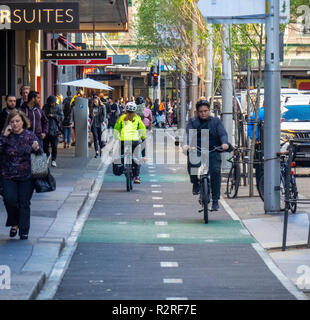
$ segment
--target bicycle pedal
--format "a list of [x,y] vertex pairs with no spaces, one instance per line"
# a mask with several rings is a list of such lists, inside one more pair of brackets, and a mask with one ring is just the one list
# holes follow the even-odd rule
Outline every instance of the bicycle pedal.
[[200,213],[204,211],[204,210],[205,209],[201,209],[197,211]]

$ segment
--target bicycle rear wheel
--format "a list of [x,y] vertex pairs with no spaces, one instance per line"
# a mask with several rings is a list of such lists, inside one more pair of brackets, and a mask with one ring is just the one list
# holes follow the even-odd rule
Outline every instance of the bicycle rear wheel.
[[203,209],[204,215],[204,220],[205,224],[208,224],[208,213],[209,195],[209,190],[208,181],[207,177],[204,177],[201,182],[201,191],[202,197],[201,197]]
[[240,183],[241,176],[240,171],[240,167],[238,163],[234,164],[230,170],[228,177],[226,190],[226,194],[228,198],[234,198],[237,196]]
[[132,171],[129,164],[128,166],[127,164],[126,173],[126,188],[127,192],[130,192],[132,189]]

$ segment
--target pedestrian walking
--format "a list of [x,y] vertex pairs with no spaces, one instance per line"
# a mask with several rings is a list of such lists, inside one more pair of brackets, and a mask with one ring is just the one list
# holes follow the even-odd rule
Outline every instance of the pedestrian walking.
[[48,132],[46,137],[43,142],[43,149],[48,158],[50,155],[50,145],[52,150],[52,160],[51,165],[56,168],[57,164],[56,162],[57,156],[58,136],[61,129],[60,126],[64,118],[64,115],[61,107],[56,104],[56,96],[49,96],[47,100],[47,104],[44,105],[43,110],[48,119]]
[[8,116],[3,134],[0,137],[0,151],[3,156],[4,160],[1,167],[1,172],[3,179],[3,197],[8,217],[7,216],[6,226],[11,227],[10,232],[10,237],[15,237],[18,231],[20,239],[24,240],[28,239],[28,235],[30,227],[30,210],[31,200],[34,188],[34,183],[31,177],[31,158],[30,156],[32,152],[42,152],[36,135],[31,131],[26,130],[30,127],[30,122],[24,113],[19,110],[13,110]]
[[43,149],[43,140],[45,139],[48,132],[48,127],[49,123],[47,118],[45,114],[41,109],[39,103],[40,105],[40,93],[35,91],[30,91],[28,97],[28,102],[24,102],[20,109],[20,110],[24,112],[28,118],[30,122],[30,126],[29,130],[31,131],[37,136],[41,149]]
[[10,94],[5,97],[6,107],[7,108],[4,108],[0,114],[0,131],[1,133],[4,128],[4,126],[7,118],[10,112],[16,109],[16,97],[13,95]]
[[109,120],[108,125],[108,129],[114,129],[116,123],[120,114],[119,107],[118,109],[117,103],[113,102],[113,99],[111,98],[109,98],[108,107],[109,105],[108,109],[109,115],[108,113]]
[[63,109],[64,119],[62,123],[64,139],[64,148],[70,148],[72,136],[73,115],[73,111],[71,105],[71,92],[67,92],[67,98],[64,99],[63,104]]
[[30,91],[30,87],[25,85],[21,87],[20,92],[21,98],[17,99],[16,104],[16,108],[20,108],[25,102],[28,102],[28,96]]
[[150,104],[146,104],[144,109],[144,113],[143,122],[146,128],[146,129],[150,130],[151,133],[152,131],[153,121],[153,117],[151,108]]
[[[95,153],[95,158],[101,157],[102,151],[103,148],[105,144],[102,140],[103,126],[106,122],[106,110],[105,106],[102,105],[99,98],[95,97],[93,100],[93,104],[91,105],[89,115],[91,119],[91,131],[93,135],[94,145],[95,150],[96,154]],[[98,145],[100,148],[100,150],[98,150]]]

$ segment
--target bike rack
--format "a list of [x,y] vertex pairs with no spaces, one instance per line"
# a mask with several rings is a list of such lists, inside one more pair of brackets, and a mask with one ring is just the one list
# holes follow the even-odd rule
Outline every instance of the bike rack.
[[[287,161],[286,175],[285,177],[286,181],[285,198],[285,206],[284,219],[283,232],[282,247],[282,251],[286,250],[287,231],[288,223],[288,218],[289,204],[293,202],[304,204],[310,204],[310,199],[304,199],[300,201],[298,199],[294,201],[290,200],[290,190],[289,186],[290,186],[291,165],[296,155],[296,151],[297,143],[301,143],[304,141],[300,140],[290,140],[289,143],[289,153]],[[309,226],[307,247],[310,248],[310,219],[309,221],[310,214],[308,213]]]

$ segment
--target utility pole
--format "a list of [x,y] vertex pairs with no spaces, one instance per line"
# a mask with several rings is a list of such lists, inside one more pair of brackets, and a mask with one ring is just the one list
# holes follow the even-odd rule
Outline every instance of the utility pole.
[[207,24],[207,26],[209,34],[209,41],[207,47],[207,53],[206,62],[207,60],[206,69],[206,98],[208,99],[212,96],[213,82],[213,35],[213,30],[212,25]]
[[193,54],[192,65],[192,77],[190,91],[191,89],[191,95],[192,107],[190,111],[189,118],[194,117],[196,104],[198,100],[198,50],[198,46],[197,35],[196,24],[197,23],[193,22],[192,31],[193,29]]
[[265,213],[268,214],[276,213],[280,211],[280,162],[276,155],[276,153],[280,151],[280,78],[279,43],[279,0],[266,0],[266,33],[267,37],[266,46],[266,52],[264,89],[264,177],[264,205]]
[[181,71],[180,73],[180,116],[181,120],[180,123],[180,127],[181,129],[185,129],[186,127],[186,86],[185,73],[184,75]]
[[[223,124],[227,132],[229,142],[232,143],[232,101],[233,97],[232,76],[232,72],[230,59],[228,53],[226,52],[226,48],[229,48],[230,41],[229,40],[229,25],[224,24],[223,27],[223,47],[222,51],[223,53],[222,88],[222,104]],[[223,162],[222,166],[224,171],[228,171],[231,165],[227,160],[229,157],[229,153],[223,153]]]

